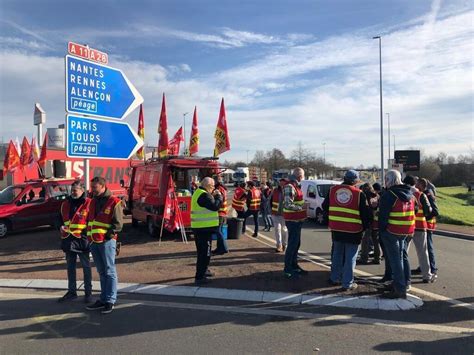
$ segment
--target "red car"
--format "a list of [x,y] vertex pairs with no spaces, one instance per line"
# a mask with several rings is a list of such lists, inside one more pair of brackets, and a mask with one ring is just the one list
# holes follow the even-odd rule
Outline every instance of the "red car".
[[72,179],[48,179],[46,180],[34,180],[9,186],[0,192],[0,238],[6,236],[8,232],[12,231],[49,225],[59,228],[62,223],[60,212],[61,204],[71,192],[71,184],[76,180]]

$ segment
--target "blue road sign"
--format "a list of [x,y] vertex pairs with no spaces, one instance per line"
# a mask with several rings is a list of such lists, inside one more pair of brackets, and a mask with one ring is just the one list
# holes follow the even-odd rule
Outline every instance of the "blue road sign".
[[83,158],[118,159],[128,160],[143,144],[143,142],[127,123],[110,121],[99,119],[82,117],[67,115],[66,121],[67,139],[67,147],[66,151],[68,157]]
[[124,118],[143,102],[143,98],[138,92],[121,70],[96,63],[72,56],[66,55],[66,112],[120,120]]

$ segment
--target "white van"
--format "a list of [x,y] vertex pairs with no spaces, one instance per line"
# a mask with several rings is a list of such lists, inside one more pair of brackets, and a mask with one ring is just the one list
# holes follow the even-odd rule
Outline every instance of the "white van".
[[317,223],[321,225],[325,224],[326,217],[324,216],[322,208],[322,204],[326,195],[327,195],[331,186],[341,184],[341,181],[327,180],[301,180],[301,186],[305,201],[308,205],[307,214],[308,218],[315,219]]

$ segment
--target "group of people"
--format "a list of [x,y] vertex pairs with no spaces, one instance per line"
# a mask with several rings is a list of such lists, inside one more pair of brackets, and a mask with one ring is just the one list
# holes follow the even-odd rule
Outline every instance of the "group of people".
[[[115,263],[115,258],[118,250],[117,239],[117,233],[122,230],[123,222],[123,207],[120,199],[112,195],[111,191],[107,188],[105,179],[101,177],[94,177],[91,181],[92,198],[88,197],[84,187],[78,180],[71,185],[71,193],[61,206],[61,215],[64,223],[61,229],[61,248],[65,252],[68,278],[68,292],[57,301],[66,302],[77,298],[76,271],[76,264],[78,257],[83,268],[84,278],[84,288],[85,292],[84,301],[88,310],[100,310],[102,314],[112,313],[117,299],[117,273]],[[92,304],[92,276],[90,264],[90,254],[92,254],[100,279],[101,292],[99,300]]]
[[428,283],[434,282],[438,276],[435,261],[432,234],[436,227],[436,217],[439,213],[436,203],[434,188],[428,180],[407,175],[402,182],[400,171],[390,169],[385,176],[385,189],[378,184],[363,184],[360,189],[356,185],[359,181],[358,173],[352,169],[345,173],[343,184],[332,186],[323,204],[323,208],[328,217],[329,227],[332,233],[331,272],[329,283],[333,285],[339,285],[348,290],[358,288],[354,280],[354,272],[359,247],[362,243],[359,264],[368,264],[370,242],[374,247],[373,264],[379,264],[382,250],[385,263],[385,272],[380,282],[385,283],[389,292],[383,295],[388,298],[406,298],[406,293],[410,289],[412,272],[408,258],[408,251],[412,239],[416,249],[419,265],[412,273],[422,273],[423,282]]

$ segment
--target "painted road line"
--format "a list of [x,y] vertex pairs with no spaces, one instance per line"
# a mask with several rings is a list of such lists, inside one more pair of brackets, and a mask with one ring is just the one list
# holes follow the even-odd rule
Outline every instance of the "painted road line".
[[[412,293],[430,298],[437,301],[441,301],[449,303],[457,307],[462,307],[474,310],[474,304],[464,302],[431,292],[420,289],[415,287],[411,287],[410,293]],[[308,261],[327,269],[330,269],[330,260],[317,256],[302,250],[300,250],[299,253],[301,259]],[[258,236],[273,244],[269,244],[264,242],[258,238],[254,238],[245,233],[245,235],[250,239],[258,241],[263,244],[268,246],[273,247],[275,242],[272,238],[268,237],[264,234],[258,233]],[[355,274],[373,279],[378,278],[377,276],[367,272],[361,270],[355,269]],[[245,228],[250,232],[253,231],[248,227]]]

